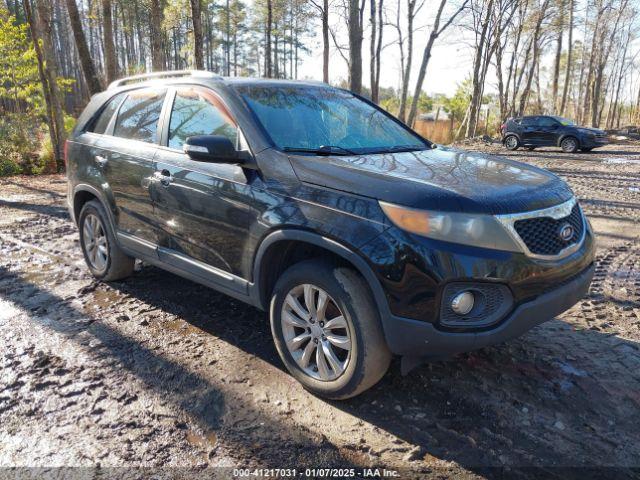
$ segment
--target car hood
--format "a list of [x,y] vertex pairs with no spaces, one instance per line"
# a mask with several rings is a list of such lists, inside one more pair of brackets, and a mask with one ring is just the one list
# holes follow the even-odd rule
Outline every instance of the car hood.
[[298,178],[305,183],[343,191],[413,208],[474,213],[502,214],[528,211],[550,207],[569,200],[573,195],[567,184],[548,171],[500,157],[440,147],[432,150],[351,156],[331,156],[321,157],[297,155],[290,155],[291,163]]
[[575,128],[580,129],[578,130],[584,131],[598,135],[602,135],[606,134],[606,132],[602,130],[589,127],[577,126],[573,128]]

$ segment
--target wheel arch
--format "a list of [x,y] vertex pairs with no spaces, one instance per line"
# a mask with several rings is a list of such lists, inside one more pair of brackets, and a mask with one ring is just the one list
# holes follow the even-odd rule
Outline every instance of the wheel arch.
[[581,148],[581,144],[579,136],[572,132],[568,132],[561,135],[558,140],[557,144],[558,148],[566,138],[570,137],[575,139],[577,143],[577,148]]
[[506,132],[504,136],[502,142],[504,146],[507,137],[513,136],[517,138],[519,143],[522,144],[522,139],[520,135],[518,133],[514,132]]
[[94,200],[98,200],[103,206],[109,218],[108,219],[114,231],[116,226],[114,213],[110,207],[111,203],[107,199],[104,193],[92,186],[87,184],[79,184],[74,187],[73,200],[72,209],[73,207],[74,222],[77,224],[79,216],[83,206],[89,201]]
[[382,317],[388,314],[389,310],[382,287],[370,266],[363,258],[348,247],[337,241],[319,234],[307,231],[294,229],[281,229],[269,234],[262,240],[254,258],[253,269],[253,282],[252,295],[256,304],[267,310],[270,294],[277,278],[270,278],[268,274],[281,273],[282,269],[278,268],[277,262],[287,255],[286,249],[294,245],[310,247],[314,252],[320,253],[325,252],[338,258],[355,269],[365,280],[370,289],[377,307]]

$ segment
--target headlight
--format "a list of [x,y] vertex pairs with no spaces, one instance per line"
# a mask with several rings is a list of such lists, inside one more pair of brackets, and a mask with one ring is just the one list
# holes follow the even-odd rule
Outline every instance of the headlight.
[[430,211],[413,209],[383,202],[379,202],[381,208],[394,225],[403,230],[429,238],[455,243],[505,251],[521,251],[521,249],[504,227],[491,215]]

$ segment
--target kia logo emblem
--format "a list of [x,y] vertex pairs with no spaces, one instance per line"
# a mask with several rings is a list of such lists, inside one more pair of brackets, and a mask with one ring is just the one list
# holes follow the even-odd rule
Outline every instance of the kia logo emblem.
[[573,238],[574,234],[574,228],[569,223],[562,225],[559,230],[559,236],[563,241],[567,242]]

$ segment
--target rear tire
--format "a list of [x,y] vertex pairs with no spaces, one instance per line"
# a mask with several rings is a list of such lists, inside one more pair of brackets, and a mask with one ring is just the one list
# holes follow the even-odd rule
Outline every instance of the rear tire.
[[306,389],[317,395],[330,399],[345,399],[357,395],[377,383],[387,371],[392,356],[385,341],[377,308],[371,293],[363,278],[354,270],[317,259],[304,261],[294,265],[284,272],[275,286],[270,305],[270,320],[273,338],[280,357],[288,370]]
[[130,276],[134,270],[135,259],[124,253],[117,244],[113,230],[102,204],[95,199],[86,203],[81,210],[78,221],[78,225],[80,233],[80,244],[88,267],[95,278],[105,281],[119,280]]
[[560,145],[563,152],[568,153],[574,153],[578,150],[579,146],[578,141],[575,137],[568,136],[570,137],[566,137],[562,140]]
[[520,142],[518,138],[514,135],[508,135],[504,140],[504,144],[507,149],[513,151],[517,150],[520,145]]

